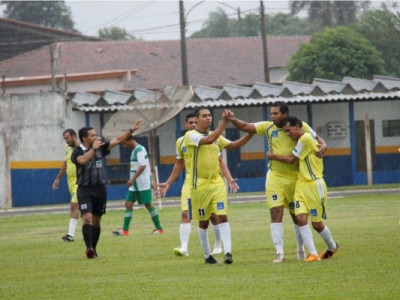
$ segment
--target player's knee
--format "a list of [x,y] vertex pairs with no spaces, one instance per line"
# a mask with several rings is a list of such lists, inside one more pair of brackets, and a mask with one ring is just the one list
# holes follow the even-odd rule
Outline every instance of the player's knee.
[[228,222],[228,218],[227,215],[218,215],[217,218],[218,216],[217,220],[218,218],[218,224],[223,223],[224,223]]

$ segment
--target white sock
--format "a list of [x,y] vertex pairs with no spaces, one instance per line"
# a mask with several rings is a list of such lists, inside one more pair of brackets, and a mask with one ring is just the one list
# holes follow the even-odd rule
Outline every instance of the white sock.
[[214,244],[214,248],[220,248],[222,247],[221,242],[221,236],[220,232],[219,225],[216,225],[212,224],[214,234],[215,238]]
[[198,233],[201,245],[203,249],[203,253],[205,258],[207,258],[211,255],[211,251],[209,242],[208,237],[208,233],[207,229],[203,229],[199,227],[198,229]]
[[295,236],[297,244],[297,252],[304,251],[304,242],[300,232],[299,227],[297,224],[294,224],[294,228]]
[[308,225],[304,225],[306,226],[299,226],[299,229],[301,233],[304,243],[308,249],[311,254],[318,255],[313,241],[312,231]]
[[77,225],[78,220],[73,218],[70,218],[69,225],[68,234],[73,237],[75,236],[75,233]]
[[225,222],[218,225],[221,236],[221,238],[223,245],[224,249],[224,253],[228,252],[232,254],[231,234],[231,230],[229,222]]
[[271,237],[277,253],[284,255],[283,246],[283,227],[282,223],[271,223],[270,225]]
[[191,223],[181,223],[180,225],[179,232],[180,233],[181,249],[184,251],[188,251],[188,244],[191,231]]
[[336,248],[336,244],[332,237],[331,233],[328,227],[325,224],[325,227],[323,231],[319,233],[327,245],[329,251],[330,250],[335,250]]

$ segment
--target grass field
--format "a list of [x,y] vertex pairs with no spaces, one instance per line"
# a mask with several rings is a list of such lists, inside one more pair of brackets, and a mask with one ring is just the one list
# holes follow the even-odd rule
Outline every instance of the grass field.
[[[266,203],[230,204],[229,214],[232,231],[234,265],[204,265],[195,224],[193,224],[188,257],[175,257],[171,250],[179,244],[178,225],[181,212],[178,207],[163,208],[160,213],[166,234],[158,236],[149,234],[153,228],[147,212],[143,209],[136,210],[129,237],[113,237],[110,231],[121,227],[123,211],[110,211],[103,218],[102,233],[98,247],[99,258],[89,261],[84,254],[85,246],[80,232],[81,220],[78,226],[76,242],[66,243],[60,239],[67,229],[69,214],[54,214],[0,218],[0,299],[249,299],[400,299],[399,273],[400,267],[399,251],[400,209],[399,195],[368,195],[334,199],[329,202],[327,223],[335,239],[340,245],[340,250],[332,259],[313,263],[304,263],[296,260],[294,235],[290,219],[285,215],[285,249],[287,261],[281,264],[272,264],[274,252],[269,232],[269,217]],[[313,234],[317,249],[321,252],[325,247],[319,235]],[[222,254],[215,257],[222,261]]]

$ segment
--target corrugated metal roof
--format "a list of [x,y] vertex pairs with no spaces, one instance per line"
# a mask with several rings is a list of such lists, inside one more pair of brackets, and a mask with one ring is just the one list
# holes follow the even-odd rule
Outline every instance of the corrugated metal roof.
[[[344,77],[342,82],[315,78],[312,84],[307,84],[295,82],[285,82],[283,86],[260,83],[256,83],[251,87],[245,87],[228,84],[220,89],[198,85],[193,87],[193,93],[188,94],[176,87],[167,87],[161,92],[144,89],[137,89],[131,94],[111,91],[107,91],[101,96],[88,93],[76,93],[72,98],[76,110],[88,112],[101,112],[124,111],[139,109],[150,109],[167,107],[180,102],[182,97],[194,94],[185,108],[192,108],[202,105],[213,107],[252,106],[267,104],[277,101],[281,101],[292,104],[335,102],[386,100],[395,100],[400,99],[400,79],[391,77],[375,76],[373,80],[368,80],[348,77]],[[184,99],[186,103],[189,99]]]

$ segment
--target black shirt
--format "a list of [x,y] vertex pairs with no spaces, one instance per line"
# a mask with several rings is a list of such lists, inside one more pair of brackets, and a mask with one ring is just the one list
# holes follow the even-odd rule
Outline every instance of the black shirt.
[[78,186],[96,186],[104,184],[104,172],[105,162],[104,157],[110,153],[108,149],[110,142],[105,142],[102,146],[97,149],[91,160],[84,165],[82,165],[77,162],[77,158],[87,153],[91,149],[88,149],[82,144],[74,149],[71,157],[71,161],[76,165],[77,171],[77,182]]

